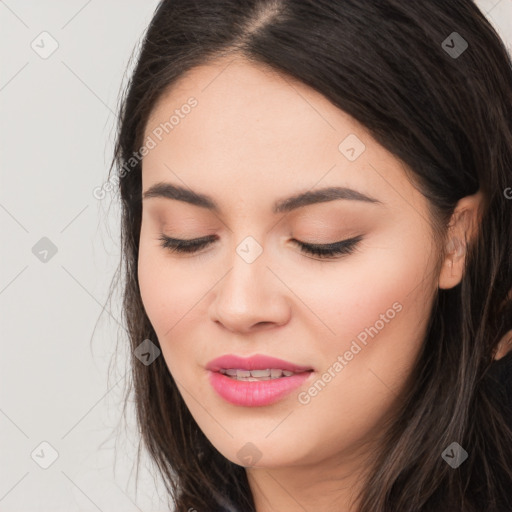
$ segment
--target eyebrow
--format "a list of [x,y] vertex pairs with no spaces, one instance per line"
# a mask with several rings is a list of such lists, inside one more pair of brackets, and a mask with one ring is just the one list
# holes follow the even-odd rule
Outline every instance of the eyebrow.
[[[327,202],[340,199],[353,200],[382,205],[383,203],[377,199],[352,189],[344,187],[327,187],[321,189],[302,192],[290,197],[276,201],[273,206],[272,211],[275,214],[290,211],[313,204]],[[164,182],[160,182],[153,185],[143,193],[143,199],[158,197],[181,201],[204,208],[219,214],[220,212],[220,207],[211,197],[180,186]]]

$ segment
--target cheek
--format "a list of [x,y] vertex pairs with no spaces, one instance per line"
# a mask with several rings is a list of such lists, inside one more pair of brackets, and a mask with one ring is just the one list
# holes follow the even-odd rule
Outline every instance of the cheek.
[[[430,242],[426,238],[404,242],[402,237],[396,234],[397,243],[393,244],[388,241],[394,238],[389,234],[385,237],[375,238],[358,252],[335,263],[326,263],[306,269],[280,267],[279,274],[298,297],[302,297],[310,312],[302,317],[311,326],[315,325],[316,338],[327,341],[327,346],[335,346],[339,350],[350,346],[350,341],[358,336],[361,341],[384,338],[386,333],[394,332],[395,336],[390,336],[387,348],[399,351],[417,331],[422,319],[426,320],[429,313],[429,303],[432,296],[432,284],[434,280]],[[400,330],[401,336],[396,336]]]
[[419,243],[415,246],[392,248],[378,255],[374,252],[371,257],[354,264],[353,271],[340,273],[340,278],[325,279],[315,287],[309,288],[310,297],[317,297],[316,307],[324,321],[336,334],[323,338],[330,343],[323,343],[324,351],[328,358],[328,365],[334,363],[340,354],[347,362],[332,386],[333,393],[342,392],[349,402],[354,398],[354,411],[361,410],[361,405],[357,406],[358,400],[362,403],[376,404],[379,409],[383,394],[391,397],[399,391],[410,371],[423,341],[430,313],[433,296],[433,277],[428,245]]
[[193,304],[197,304],[208,288],[208,284],[202,280],[193,279],[193,275],[179,271],[179,267],[171,261],[165,249],[159,246],[159,241],[147,241],[141,236],[138,265],[138,279],[142,301],[147,315],[159,338],[163,340],[172,333],[181,318],[194,314]]
[[385,394],[392,390],[398,392],[410,371],[425,335],[432,303],[434,277],[428,240],[414,244],[391,246],[381,245],[382,249],[377,250],[377,244],[370,250],[359,255],[351,261],[341,262],[314,279],[295,282],[294,290],[299,297],[307,297],[307,305],[322,322],[309,315],[315,326],[315,336],[325,369],[332,367],[340,355],[347,361],[329,386],[335,394],[343,392],[343,396],[357,397],[352,405],[358,410],[357,401],[364,400],[367,404],[381,401],[380,390]]
[[167,318],[167,330],[172,326],[171,321],[177,313],[173,309],[177,303],[174,299],[174,291],[178,287],[183,288],[182,283],[176,283],[169,274],[169,269],[159,254],[159,250],[151,248],[141,240],[138,264],[138,278],[141,297],[146,313],[157,333],[164,328],[164,324]]
[[[319,376],[320,382],[305,390],[300,399],[304,407],[301,418],[305,423],[316,422],[310,418],[324,418],[318,426],[330,446],[355,443],[362,435],[381,428],[384,417],[392,412],[396,397],[405,383],[423,341],[430,311],[431,302],[427,284],[430,270],[426,251],[420,248],[404,253],[402,247],[388,257],[377,257],[374,264],[360,262],[359,271],[347,272],[338,272],[339,278],[325,279],[317,281],[297,293],[308,294],[308,304],[336,334],[329,333],[322,327],[318,327],[318,351],[322,353],[324,365]],[[325,413],[328,409],[330,418],[326,421]]]
[[141,235],[138,265],[138,276],[141,298],[144,308],[159,341],[163,356],[170,371],[179,382],[187,382],[190,378],[190,369],[196,362],[198,355],[208,353],[209,340],[207,336],[192,336],[200,327],[206,324],[208,319],[207,296],[222,274],[207,270],[199,258],[190,261],[185,265],[173,260],[165,249],[159,246],[159,241]]

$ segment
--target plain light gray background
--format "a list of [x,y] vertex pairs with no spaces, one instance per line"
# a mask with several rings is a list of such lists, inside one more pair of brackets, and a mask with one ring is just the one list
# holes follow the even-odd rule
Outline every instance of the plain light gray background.
[[[3,236],[0,271],[0,301],[2,328],[2,356],[0,360],[0,511],[18,512],[47,511],[166,511],[163,486],[145,467],[151,464],[144,457],[136,496],[134,463],[137,436],[130,415],[127,430],[114,430],[120,421],[124,380],[126,376],[126,353],[108,371],[119,330],[120,295],[102,312],[111,279],[119,261],[119,209],[114,195],[108,193],[100,200],[95,190],[105,184],[112,153],[118,97],[130,57],[153,14],[158,0],[101,0],[42,1],[0,0],[1,54],[0,94],[1,108],[1,159],[0,220]],[[477,2],[497,28],[510,50],[512,39],[512,0],[481,0]]]

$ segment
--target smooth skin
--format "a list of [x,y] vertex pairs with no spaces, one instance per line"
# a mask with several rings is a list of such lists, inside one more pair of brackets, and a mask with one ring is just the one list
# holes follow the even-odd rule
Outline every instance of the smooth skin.
[[[152,197],[144,198],[138,273],[143,304],[158,337],[167,364],[194,419],[213,445],[228,459],[243,466],[238,450],[250,451],[256,464],[246,469],[258,512],[303,510],[356,512],[355,498],[386,423],[394,413],[398,394],[403,389],[421,347],[436,288],[451,288],[461,281],[464,265],[464,247],[452,242],[443,261],[428,221],[427,200],[409,183],[402,163],[371,137],[364,127],[307,86],[260,65],[230,57],[193,69],[159,100],[147,123],[145,138],[193,96],[199,103],[143,158],[143,193],[160,181],[182,186],[212,198],[220,207],[219,213],[175,199]],[[205,365],[214,358],[228,353],[246,356],[263,353],[315,369],[307,384],[277,403],[262,407],[238,407],[223,400],[210,386]],[[308,205],[287,213],[272,213],[273,202],[303,192],[329,186],[348,187],[381,201],[377,203],[341,199]],[[397,302],[402,308],[397,312],[307,404],[299,403],[298,393],[309,389],[365,329],[372,327]],[[475,235],[481,196],[477,194],[460,201],[446,241]],[[359,235],[364,237],[353,253],[326,260],[304,253],[292,240],[322,244],[340,241]],[[215,241],[195,254],[177,254],[161,246],[160,234],[187,240],[216,234]],[[337,147],[349,135],[354,133],[367,149],[352,162]],[[250,264],[236,252],[244,238],[253,237],[264,251]]]

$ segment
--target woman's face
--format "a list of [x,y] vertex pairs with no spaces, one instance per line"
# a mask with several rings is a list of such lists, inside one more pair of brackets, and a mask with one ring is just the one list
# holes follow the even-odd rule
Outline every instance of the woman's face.
[[[218,209],[188,202],[185,193],[144,196],[138,274],[143,303],[162,348],[162,354],[195,421],[216,448],[235,464],[280,467],[322,463],[327,470],[327,460],[359,460],[365,447],[383,431],[384,421],[393,409],[419,351],[438,284],[437,255],[428,221],[427,200],[408,182],[402,164],[372,138],[363,127],[311,88],[241,60],[232,60],[193,69],[155,106],[146,128],[142,178],[143,194],[157,184],[168,184],[208,198]],[[224,397],[212,386],[209,362],[228,353],[243,357],[266,355],[314,370],[306,374],[261,382],[242,382],[217,374],[215,382],[223,381],[231,400]],[[356,238],[352,252],[326,258],[302,252],[295,240],[309,244],[328,244]],[[274,205],[299,194],[320,191],[329,187],[349,188],[373,200],[332,195],[274,209]],[[213,238],[196,253],[177,253],[161,246],[161,235],[179,239]],[[278,399],[271,393],[291,377],[297,385]],[[269,392],[274,402],[260,394]]]

